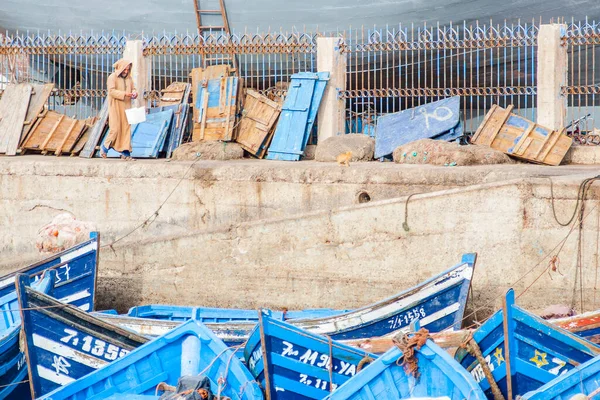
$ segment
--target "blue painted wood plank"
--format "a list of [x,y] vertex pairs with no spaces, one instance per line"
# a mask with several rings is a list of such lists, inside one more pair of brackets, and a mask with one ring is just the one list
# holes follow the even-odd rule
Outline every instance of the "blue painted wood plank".
[[[397,147],[410,142],[426,138],[434,138],[451,130],[459,124],[460,118],[460,97],[456,96],[398,112],[385,115],[378,118],[375,136],[376,141],[375,148],[375,159],[390,156]],[[454,138],[459,136],[459,131],[455,130],[450,137]]]
[[290,85],[282,109],[272,141],[267,154],[266,158],[272,160],[287,160],[289,161],[298,160],[303,153],[303,148],[309,122],[312,101],[319,75],[315,73],[304,72],[292,75]]
[[[329,80],[330,74],[329,72],[317,72],[318,79],[315,85],[311,102],[306,130],[301,148],[303,154],[311,135],[315,121],[317,117],[321,102],[325,92],[326,86]],[[299,154],[296,160],[301,159]]]
[[[135,158],[156,158],[164,143],[168,130],[170,124],[173,118],[173,110],[167,110],[165,111],[153,113],[146,116],[146,121],[140,124],[132,125],[132,140],[131,138],[132,150],[131,155]],[[111,148],[106,155],[110,158],[117,158],[122,155]]]

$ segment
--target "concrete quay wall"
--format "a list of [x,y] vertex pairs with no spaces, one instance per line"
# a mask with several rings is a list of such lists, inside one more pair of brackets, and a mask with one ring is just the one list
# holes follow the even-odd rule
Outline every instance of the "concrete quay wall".
[[[412,196],[408,204],[408,232],[403,229],[407,197],[403,197],[321,211],[300,212],[288,217],[242,223],[228,227],[189,234],[159,237],[133,243],[122,243],[101,252],[102,268],[100,286],[101,305],[125,307],[145,303],[200,304],[224,307],[268,307],[293,309],[312,307],[357,307],[392,295],[444,270],[459,261],[462,253],[478,252],[478,260],[473,282],[473,297],[471,307],[479,310],[479,317],[499,306],[501,297],[510,286],[516,289],[519,304],[537,312],[551,304],[573,304],[579,311],[599,308],[600,294],[595,291],[600,221],[598,197],[600,184],[589,191],[581,237],[582,271],[577,268],[579,231],[557,225],[552,212],[549,180],[545,178],[527,178],[439,191]],[[554,178],[554,200],[556,213],[560,221],[568,220],[574,209],[578,184],[585,176]],[[556,271],[549,267],[549,262],[565,238]]]

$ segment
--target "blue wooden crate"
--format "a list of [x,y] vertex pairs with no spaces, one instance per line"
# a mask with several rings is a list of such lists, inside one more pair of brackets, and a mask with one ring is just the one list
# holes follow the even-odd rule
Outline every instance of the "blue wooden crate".
[[266,158],[272,160],[298,161],[303,154],[315,121],[329,76],[329,72],[315,73],[304,72],[292,75],[290,84],[270,147]]
[[[479,347],[493,376],[504,396],[513,398],[539,388],[561,374],[566,373],[582,363],[590,360],[600,354],[600,348],[592,343],[555,326],[549,322],[527,312],[514,304],[514,292],[511,288],[507,293],[502,310],[496,313],[474,332],[473,339]],[[485,377],[483,369],[475,357],[463,349],[459,349],[455,357],[474,377],[486,394],[492,396],[490,384]]]
[[159,151],[165,153],[166,158],[170,158],[173,152],[181,143],[186,130],[187,129],[189,106],[188,104],[180,104],[175,105],[156,107],[148,109],[148,114],[153,114],[164,111],[171,110],[173,113],[172,119],[169,123],[169,128],[161,150]]
[[175,387],[180,376],[190,376],[203,375],[209,377],[212,391],[235,400],[263,400],[262,393],[250,374],[235,353],[230,349],[205,326],[195,321],[188,321],[177,328],[134,350],[126,356],[66,386],[60,388],[42,397],[47,400],[101,400],[111,398],[127,398],[132,395],[156,395],[157,385],[162,382]]
[[375,135],[376,142],[374,155],[376,159],[390,156],[397,147],[421,139],[436,139],[440,135],[445,134],[442,140],[449,140],[454,139],[462,135],[462,128],[455,130],[460,121],[460,97],[456,96],[398,112],[385,115],[378,117]]
[[21,330],[21,315],[15,285],[15,279],[18,274],[25,274],[37,281],[46,270],[54,269],[61,284],[54,294],[63,302],[73,304],[83,310],[88,311],[93,310],[95,301],[97,264],[99,244],[98,233],[92,232],[90,240],[86,241],[42,261],[0,278],[0,311],[4,315],[0,320],[0,399],[9,398],[24,398],[29,395],[29,384],[17,384],[25,379],[27,372],[25,354],[19,350],[19,334]]
[[34,397],[39,397],[86,375],[129,353],[133,349],[147,342],[147,338],[134,334],[130,331],[105,322],[73,306],[65,306],[53,297],[60,288],[60,282],[56,282],[56,271],[51,269],[49,282],[41,287],[30,287],[30,278],[26,275],[17,275],[19,305],[22,311],[22,328],[25,335],[25,349],[29,371],[29,379]]
[[[131,156],[135,158],[157,158],[159,153],[163,147],[168,131],[170,125],[173,118],[173,110],[168,110],[154,113],[146,115],[146,121],[140,124],[132,125],[131,129],[132,133],[132,137],[131,141],[132,149]],[[110,148],[106,157],[113,158],[119,158],[121,154]]]

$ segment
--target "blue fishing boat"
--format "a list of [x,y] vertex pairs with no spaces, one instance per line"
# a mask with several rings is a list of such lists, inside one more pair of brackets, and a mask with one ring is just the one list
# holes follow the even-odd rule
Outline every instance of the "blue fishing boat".
[[9,398],[26,398],[30,397],[28,384],[26,380],[27,372],[25,355],[19,349],[19,335],[21,324],[21,318],[15,286],[15,281],[17,274],[25,274],[31,277],[34,281],[39,279],[46,270],[52,269],[56,271],[56,280],[61,282],[55,293],[60,302],[72,304],[86,311],[94,309],[95,297],[97,261],[99,244],[99,238],[97,233],[92,233],[90,239],[67,250],[13,273],[0,277],[0,307],[3,317],[0,321],[0,399]]
[[439,332],[450,328],[458,331],[461,327],[477,254],[464,254],[460,263],[432,278],[416,286],[387,299],[365,307],[331,317],[310,319],[299,319],[291,321],[294,325],[311,332],[326,335],[338,340],[344,340],[383,336],[399,332],[407,333],[412,322],[419,321],[420,325],[432,332]]
[[[142,318],[131,317],[124,315],[116,315],[100,313],[93,313],[94,316],[106,322],[129,330],[150,338],[160,336],[177,327],[183,322],[162,319]],[[240,322],[218,323],[210,323],[204,324],[218,337],[229,346],[233,346],[243,344],[247,339],[249,334],[256,325],[256,323],[251,321],[238,321]]]
[[56,281],[56,271],[52,270],[47,273],[51,278],[49,283],[40,288],[30,287],[30,277],[26,275],[17,275],[17,292],[21,311],[22,327],[25,337],[25,351],[29,373],[29,384],[35,399],[86,375],[126,355],[132,350],[149,341],[149,339],[117,326],[109,324],[74,306],[61,303],[53,297],[60,287]]
[[234,400],[259,400],[263,398],[261,390],[235,353],[230,349],[205,326],[195,321],[188,321],[164,335],[134,350],[126,356],[80,379],[41,397],[48,400],[70,400],[140,398],[136,395],[143,395],[156,400],[161,389],[167,389],[176,385],[180,377],[202,375],[209,378],[212,392],[222,397],[226,396]]
[[[428,338],[427,331],[422,331],[412,334],[401,334],[393,340],[398,345],[390,349],[383,355],[369,365],[359,374],[350,379],[325,399],[329,400],[369,400],[432,399],[461,400],[467,399],[474,400],[485,400],[486,396],[473,377],[465,370],[445,351]],[[414,340],[411,347],[412,355],[407,351],[402,351],[399,346],[406,350],[411,340]]]
[[327,337],[305,331],[286,322],[271,318],[269,311],[259,314],[259,324],[250,335],[244,350],[244,357],[252,375],[260,382],[265,391],[267,400],[300,399],[321,399],[355,375],[366,363],[375,358],[375,356],[359,349],[342,344]]
[[559,400],[578,399],[582,400],[587,399],[591,399],[600,394],[600,356],[593,359],[552,380],[537,390],[527,393],[520,398],[524,400]]
[[497,312],[472,334],[472,338],[466,342],[466,347],[458,350],[455,357],[474,377],[486,394],[491,397],[496,393],[502,393],[505,398],[514,398],[539,388],[559,375],[564,374],[600,354],[600,347],[584,339],[570,333],[522,309],[515,304],[514,292],[511,288],[507,293],[503,303],[503,308]]
[[[257,310],[201,307],[180,306],[168,305],[144,305],[130,308],[126,316],[134,317],[176,321],[182,322],[193,318],[202,323],[220,323],[244,321],[249,321],[258,322]],[[309,309],[298,311],[272,311],[274,318],[282,320],[288,320],[304,318],[316,318],[327,317],[340,314],[350,310],[337,310],[324,308],[322,309]]]

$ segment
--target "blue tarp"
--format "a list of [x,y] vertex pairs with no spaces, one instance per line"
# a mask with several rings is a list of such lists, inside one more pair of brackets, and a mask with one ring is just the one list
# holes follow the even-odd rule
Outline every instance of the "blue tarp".
[[453,97],[395,113],[384,115],[378,118],[375,136],[376,140],[375,151],[375,159],[390,156],[397,147],[417,140],[427,138],[431,139],[448,140],[455,139],[463,134],[463,128],[460,122],[460,96]]

